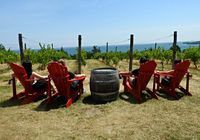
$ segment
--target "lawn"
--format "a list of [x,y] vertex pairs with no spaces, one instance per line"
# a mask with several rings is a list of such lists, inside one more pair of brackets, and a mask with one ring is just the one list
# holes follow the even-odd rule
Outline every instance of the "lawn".
[[[148,99],[146,95],[143,103],[137,104],[133,98],[123,93],[123,87],[120,83],[120,93],[119,98],[115,101],[104,104],[97,104],[91,99],[89,87],[89,83],[90,73],[93,68],[102,67],[108,67],[102,62],[95,60],[87,60],[87,65],[82,68],[83,73],[85,73],[87,77],[84,83],[85,92],[79,100],[66,109],[64,101],[62,98],[58,98],[54,105],[48,106],[43,103],[45,98],[26,105],[19,105],[20,101],[10,101],[9,99],[12,95],[12,87],[8,83],[8,81],[12,72],[6,64],[0,64],[0,126],[0,140],[11,140],[9,139],[18,140],[36,139],[40,140],[43,139],[47,140],[56,139],[62,140],[63,139],[85,139],[89,140],[98,139],[180,139],[200,139],[200,93],[199,95],[200,87],[200,71],[195,69],[191,64],[190,71],[193,76],[190,80],[190,90],[193,96],[182,96],[179,100],[175,100],[166,96],[158,96],[159,100],[153,99]],[[122,60],[117,67],[120,71],[128,70],[128,62]],[[70,60],[66,62],[70,71],[75,71],[76,68],[75,61]],[[34,70],[41,74],[46,75],[48,70],[43,71],[39,71],[36,69],[39,65],[34,65]],[[134,62],[133,68],[138,67],[138,62]],[[18,91],[23,88],[17,83]],[[167,65],[164,69],[170,69],[171,65]],[[157,69],[160,70],[161,68],[160,64],[158,63]],[[152,79],[148,86],[152,88]],[[185,86],[185,78],[181,84]]]

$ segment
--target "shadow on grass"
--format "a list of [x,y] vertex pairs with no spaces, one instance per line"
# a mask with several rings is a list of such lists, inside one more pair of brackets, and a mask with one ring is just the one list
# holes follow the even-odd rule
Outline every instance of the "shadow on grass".
[[148,93],[144,92],[141,94],[142,100],[140,103],[135,99],[131,93],[122,92],[119,94],[119,98],[123,100],[132,104],[138,104],[143,103],[150,99],[152,99],[152,98]]
[[176,101],[182,98],[185,94],[181,92],[177,91],[176,92],[177,98],[176,98],[172,96],[171,96],[164,91],[162,90],[160,90],[157,92],[156,93],[158,96],[171,101]]
[[20,105],[20,104],[23,99],[14,99],[10,98],[10,99],[0,102],[0,107],[4,108],[7,107],[11,107]]
[[[5,107],[10,107],[22,105],[20,104],[27,98],[23,97],[19,99],[15,99],[11,98],[7,100],[0,102],[0,107],[4,108]],[[34,101],[32,102],[36,102],[43,99],[47,97],[46,95],[43,95],[39,97]]]
[[67,106],[66,105],[67,100],[65,96],[59,96],[55,98],[50,102],[52,103],[47,103],[47,100],[45,100],[42,102],[41,103],[38,107],[33,110],[38,111],[48,111],[52,109],[57,109],[63,107]]
[[90,94],[89,96],[85,97],[82,101],[84,104],[95,105],[105,104],[111,102],[116,100],[109,101],[106,101],[94,100]]

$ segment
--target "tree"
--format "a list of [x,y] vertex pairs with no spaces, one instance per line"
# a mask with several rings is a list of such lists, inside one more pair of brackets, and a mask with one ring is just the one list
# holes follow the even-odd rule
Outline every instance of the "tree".
[[93,55],[97,53],[100,53],[101,52],[99,47],[98,49],[97,46],[93,46],[92,53]]
[[6,50],[4,45],[2,44],[0,44],[0,51],[5,50]]
[[96,53],[101,53],[101,52],[100,48],[97,48],[97,46],[93,46],[93,49],[90,51],[85,53],[87,53],[87,58],[89,59],[94,58],[94,57]]

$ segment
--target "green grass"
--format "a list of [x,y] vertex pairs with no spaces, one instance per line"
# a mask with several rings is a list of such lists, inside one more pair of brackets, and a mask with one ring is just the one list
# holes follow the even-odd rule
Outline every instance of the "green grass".
[[[159,100],[149,99],[138,105],[133,98],[123,93],[123,86],[120,85],[120,97],[115,101],[104,104],[95,104],[90,97],[89,83],[90,71],[94,68],[107,66],[103,63],[95,60],[87,60],[87,65],[82,68],[82,71],[88,76],[84,84],[85,92],[79,100],[67,109],[63,106],[65,102],[62,98],[57,100],[52,106],[47,106],[43,103],[44,99],[25,105],[19,105],[19,102],[10,101],[9,99],[12,95],[11,85],[5,84],[5,79],[9,77],[11,71],[3,71],[0,76],[0,102],[0,139],[4,140],[17,139],[23,140],[30,139],[87,139],[91,140],[96,139],[156,139],[200,139],[200,118],[199,120],[200,112],[200,93],[199,95],[200,87],[200,74],[199,70],[191,69],[190,70],[193,76],[190,80],[190,90],[193,96],[184,96],[178,100],[171,100],[159,96]],[[128,61],[124,61],[119,63],[118,70],[123,71],[128,70]],[[75,62],[76,61],[70,60],[66,62],[70,71],[76,71]],[[47,70],[43,71],[36,71],[41,74],[47,74]],[[135,61],[133,69],[139,66]],[[22,88],[18,83],[18,92]],[[181,84],[185,86],[185,78]],[[150,88],[152,85],[152,79],[149,84]],[[166,66],[166,68],[170,68],[170,66]],[[36,66],[33,68],[36,70]]]

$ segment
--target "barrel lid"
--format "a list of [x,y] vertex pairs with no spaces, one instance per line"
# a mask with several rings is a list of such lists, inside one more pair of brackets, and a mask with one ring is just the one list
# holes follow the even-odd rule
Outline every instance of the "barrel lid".
[[93,69],[91,73],[102,73],[100,74],[107,73],[115,73],[118,71],[114,68],[110,67],[105,67],[103,68],[99,68]]

